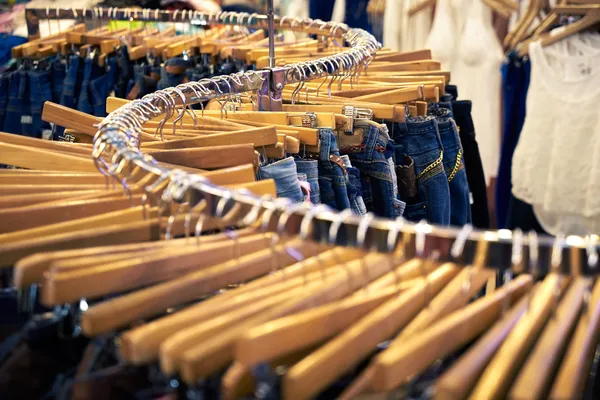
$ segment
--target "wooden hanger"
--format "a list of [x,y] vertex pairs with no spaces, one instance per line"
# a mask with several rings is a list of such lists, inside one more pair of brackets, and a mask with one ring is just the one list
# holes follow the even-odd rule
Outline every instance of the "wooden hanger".
[[[272,266],[273,249],[266,249],[227,263],[210,268],[203,271],[194,272],[161,284],[126,295],[116,299],[97,304],[89,309],[82,319],[82,326],[87,335],[95,335],[117,327],[121,327],[137,319],[154,315],[161,312],[165,309],[191,300],[204,293],[209,293],[226,285],[228,281],[232,284],[258,277],[270,271]],[[313,247],[298,241],[293,241],[284,245],[299,252],[312,251]],[[276,249],[278,256],[279,265],[290,265],[294,260],[283,251],[283,245]],[[118,316],[114,315],[115,309],[119,309]]]
[[519,372],[519,368],[526,359],[539,334],[552,313],[553,306],[557,300],[556,296],[557,290],[562,293],[569,281],[564,277],[560,277],[555,274],[550,274],[544,280],[533,295],[527,313],[521,318],[492,359],[479,380],[472,393],[473,398],[488,398],[507,395],[514,380]]
[[423,371],[436,360],[447,356],[475,338],[495,322],[501,315],[502,309],[506,301],[512,303],[519,299],[531,287],[531,276],[521,276],[497,291],[474,302],[463,309],[452,314],[415,335],[405,338],[402,343],[389,348],[378,356],[373,366],[373,389],[377,391],[390,391]]
[[226,241],[199,247],[194,244],[172,248],[166,248],[160,253],[111,263],[94,268],[85,268],[81,270],[62,270],[51,266],[45,275],[41,297],[41,301],[48,306],[67,303],[82,298],[95,298],[112,293],[116,293],[157,283],[170,280],[199,271],[205,270],[212,266],[227,262],[238,257],[242,257],[260,250],[268,248],[271,243],[271,235],[258,234],[233,241]]
[[582,6],[555,6],[552,10],[558,14],[577,15],[583,15],[585,16],[578,21],[560,28],[557,32],[556,30],[540,37],[542,46],[546,47],[559,41],[565,38],[593,27],[600,22],[600,5],[586,5]]
[[158,358],[160,344],[168,337],[180,331],[184,328],[236,309],[241,305],[248,304],[272,294],[304,284],[307,274],[316,271],[321,275],[321,269],[328,268],[340,262],[346,262],[358,258],[362,253],[358,251],[341,251],[341,249],[332,249],[325,252],[284,268],[278,273],[268,275],[226,292],[174,314],[166,316],[149,323],[126,332],[121,337],[122,343],[121,356],[129,362],[136,365],[148,363]]
[[582,278],[575,278],[566,291],[552,318],[550,318],[534,348],[528,357],[510,391],[510,397],[523,399],[528,398],[542,399],[548,396],[554,376],[558,369],[563,354],[566,349],[579,318],[584,299],[584,293],[590,282]]
[[[270,310],[258,315],[219,334],[190,348],[182,355],[179,368],[183,381],[192,382],[204,376],[208,376],[213,372],[221,369],[233,360],[233,346],[236,340],[250,328],[266,321],[305,309],[337,300],[357,290],[365,284],[388,271],[386,263],[381,261],[383,256],[375,254],[368,254],[364,259],[348,263],[346,267],[350,272],[341,272],[332,279],[324,281],[312,290],[308,290],[300,296]],[[369,276],[355,276],[350,283],[348,280],[348,273],[359,275],[364,262],[369,268]]]
[[[202,245],[207,243],[211,243],[223,240],[229,238],[224,234],[215,234],[203,236],[199,238],[192,238],[174,239],[167,241],[159,241],[144,243],[129,243],[123,244],[123,240],[116,245],[100,246],[76,249],[38,253],[22,258],[15,264],[14,271],[14,283],[17,288],[24,288],[32,284],[41,282],[45,271],[47,271],[52,263],[63,263],[71,261],[76,261],[84,263],[86,259],[97,259],[103,256],[111,257],[118,255],[128,259],[129,254],[133,254],[137,252],[156,249],[167,246],[187,245],[194,243]],[[212,229],[219,224],[211,218],[207,218],[204,222],[203,226],[207,229]],[[245,237],[255,232],[253,229],[242,229],[235,232],[241,237]]]
[[549,396],[550,399],[573,399],[582,398],[584,391],[585,385],[588,379],[600,333],[600,282],[596,281],[591,294],[589,304],[585,306],[576,328],[570,340],[567,344],[568,348],[562,360],[560,368],[555,377],[552,389]]
[[[401,345],[403,341],[420,332],[440,319],[465,306],[470,299],[483,287],[489,279],[495,275],[494,271],[485,269],[488,242],[479,241],[476,256],[473,265],[464,269],[437,295],[431,301],[426,307],[407,324],[391,343],[388,348],[379,357],[388,352],[393,352],[395,347]],[[365,389],[373,387],[374,374],[376,359],[344,393],[345,396],[354,396],[362,393]]]
[[507,314],[502,316],[500,320],[480,339],[456,362],[436,382],[434,399],[438,400],[458,400],[467,399],[471,391],[482,374],[484,369],[502,343],[520,319],[527,311],[529,300],[527,296],[519,300],[519,301]]
[[509,31],[503,42],[505,49],[514,49],[518,43],[522,41],[524,37],[527,33],[531,25],[540,12],[543,4],[543,0],[531,0],[525,13],[520,17],[512,31]]
[[[328,385],[371,352],[378,343],[389,338],[413,318],[426,304],[426,292],[434,295],[446,285],[459,270],[452,265],[446,265],[431,273],[425,281],[404,292],[385,303],[358,321],[335,338],[292,367],[284,377],[283,384],[284,395],[294,398],[310,398]],[[305,385],[309,380],[311,385]],[[349,352],[349,347],[354,350]]]

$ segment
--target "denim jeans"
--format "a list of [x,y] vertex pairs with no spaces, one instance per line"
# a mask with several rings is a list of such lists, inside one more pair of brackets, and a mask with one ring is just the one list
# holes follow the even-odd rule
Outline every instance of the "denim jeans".
[[165,64],[165,67],[161,67],[160,77],[160,81],[158,82],[157,89],[162,90],[170,87],[174,87],[182,83],[186,72],[180,74],[176,73],[168,73],[166,67],[176,67],[185,68],[186,70],[192,66],[191,60],[187,60],[181,57],[170,58]]
[[71,108],[76,108],[77,104],[77,96],[79,68],[80,61],[79,56],[75,55],[69,56],[69,63],[67,68],[66,75],[63,86],[63,90],[61,100],[61,105]]
[[52,101],[58,104],[62,103],[61,102],[64,84],[64,81],[66,77],[66,72],[67,68],[65,62],[61,60],[55,60],[52,65],[52,95],[53,93]]
[[[77,108],[78,110],[87,114],[94,114],[94,105],[102,102],[102,99],[95,99],[92,89],[92,84],[95,80],[104,76],[104,72],[93,59],[87,58],[84,63],[83,74],[83,79],[81,83],[81,90],[79,94],[79,98],[77,101]],[[102,80],[96,83],[100,86],[106,85],[106,80]],[[106,88],[100,91],[106,93]],[[106,101],[106,96],[104,96],[104,101]]]
[[0,127],[4,127],[4,122],[6,115],[7,110],[7,106],[9,98],[10,74],[4,73],[0,78]]
[[154,92],[157,88],[157,82],[150,77],[152,70],[151,66],[147,66],[136,65],[134,68],[134,80],[129,84],[132,88],[136,85],[136,92],[128,92],[128,98],[130,99],[141,98],[147,94]]
[[27,95],[28,83],[28,71],[22,70],[14,71],[10,76],[10,81],[8,95],[8,101],[6,109],[6,115],[4,120],[3,129],[4,132],[19,134],[23,134],[22,125],[22,121],[27,122],[32,119],[29,113],[29,96]]
[[127,50],[127,46],[121,46],[118,53],[119,74],[114,88],[115,96],[121,98],[126,98],[128,91],[128,87],[129,81],[133,78],[134,74],[133,65],[130,60]]
[[354,122],[355,134],[358,134],[357,130],[362,130],[363,140],[361,146],[354,146],[352,150],[343,150],[348,153],[352,165],[360,171],[360,176],[363,199],[367,210],[378,216],[389,218],[396,218],[403,215],[406,204],[398,198],[397,184],[394,172],[390,165],[391,153],[386,156],[387,146],[390,139],[387,127],[367,120],[358,120]]
[[313,160],[295,159],[295,162],[298,174],[305,174],[307,181],[310,185],[311,192],[310,193],[310,199],[311,203],[315,204],[319,204],[321,200],[319,185],[318,162],[317,160]]
[[447,178],[443,165],[443,148],[435,117],[428,116],[426,117],[408,117],[406,123],[395,123],[394,131],[395,135],[394,139],[396,159],[402,160],[406,154],[414,160],[415,172],[417,176],[418,196],[418,201],[407,206],[404,214],[406,219],[417,222],[425,218],[428,222],[447,226],[450,222],[450,192]]
[[259,167],[258,176],[260,180],[269,179],[274,179],[276,186],[277,196],[280,197],[290,198],[295,202],[304,202],[304,195],[301,189],[300,183],[293,157],[289,157],[268,165]]
[[49,68],[29,71],[29,89],[31,124],[23,124],[23,131],[26,136],[49,139],[51,138],[51,128],[49,123],[42,121],[42,109],[46,101],[52,101],[52,91]]
[[436,117],[438,128],[444,152],[443,157],[444,168],[448,181],[451,202],[450,224],[456,226],[462,226],[472,222],[469,189],[465,167],[463,151],[458,133],[456,124],[449,109],[442,108],[432,110],[432,114]]
[[112,93],[118,80],[119,75],[119,71],[118,56],[110,56],[108,60],[108,64],[106,72],[107,78],[107,84],[109,96]]
[[347,186],[348,194],[351,207],[352,211],[357,214],[362,216],[366,214],[367,212],[363,197],[362,196],[362,187],[360,177],[360,171],[356,168],[352,167],[350,159],[348,155],[340,156],[345,165],[348,177]]
[[340,158],[340,153],[337,144],[335,134],[331,128],[319,128],[320,147],[320,151],[318,163],[318,179],[322,203],[341,211],[350,208],[350,204],[346,184],[346,173],[342,167],[343,163]]

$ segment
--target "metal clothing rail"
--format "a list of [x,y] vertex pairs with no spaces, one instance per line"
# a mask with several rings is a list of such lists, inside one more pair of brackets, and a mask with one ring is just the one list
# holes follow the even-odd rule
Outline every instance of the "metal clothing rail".
[[[229,190],[210,183],[206,178],[175,169],[171,170],[160,167],[154,159],[139,151],[139,136],[143,123],[164,114],[161,127],[178,112],[175,122],[182,117],[192,103],[258,89],[259,94],[277,102],[281,102],[281,90],[285,84],[297,83],[331,74],[349,76],[367,64],[380,46],[371,35],[361,29],[349,29],[345,24],[295,19],[289,23],[294,30],[318,29],[318,34],[336,36],[340,34],[350,49],[342,53],[308,62],[270,69],[216,77],[161,90],[129,103],[113,112],[103,120],[95,137],[93,155],[97,166],[102,173],[119,181],[125,189],[133,172],[142,170],[156,175],[157,179],[148,190],[150,194],[163,183],[169,183],[158,201],[164,203],[188,203],[192,210],[201,203],[205,205],[203,213],[210,216],[222,216],[231,213],[246,215],[245,221],[262,214],[262,228],[284,234],[300,235],[304,239],[337,245],[348,246],[380,251],[392,251],[400,241],[409,238],[415,239],[416,256],[437,258],[440,262],[460,259],[465,264],[477,263],[485,253],[484,265],[502,270],[517,267],[542,275],[551,270],[563,274],[597,275],[597,254],[596,235],[590,238],[572,237],[554,239],[548,236],[526,235],[508,231],[477,231],[465,226],[462,230],[433,226],[426,223],[414,224],[399,219],[394,221],[375,218],[370,214],[361,218],[346,211],[339,213],[323,205],[293,204],[286,199],[259,198],[245,190]],[[223,13],[202,18],[219,23],[235,21],[247,26],[265,22],[265,16],[250,16],[246,14]],[[274,17],[280,28],[288,28],[287,20]],[[275,78],[271,85],[265,84],[270,73]],[[458,242],[461,250],[456,252]]]
[[[228,12],[222,12],[214,14],[190,10],[167,10],[132,8],[131,9],[94,7],[82,9],[70,8],[26,8],[26,19],[29,39],[39,38],[39,25],[44,21],[71,19],[89,21],[108,21],[112,20],[127,21],[156,22],[187,23],[202,26],[214,24],[244,25],[248,27],[268,29],[268,15]],[[312,34],[322,34],[323,30],[320,27],[327,23],[319,20],[312,20],[307,25],[305,20],[285,17],[281,18],[275,16],[273,23],[282,29],[300,31]],[[344,31],[337,29],[328,33],[327,36],[342,38]],[[335,24],[339,27],[344,24]]]

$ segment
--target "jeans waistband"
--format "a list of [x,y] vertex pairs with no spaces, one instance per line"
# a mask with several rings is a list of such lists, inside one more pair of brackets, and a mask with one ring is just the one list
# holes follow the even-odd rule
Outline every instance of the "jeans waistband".
[[435,108],[430,111],[429,115],[430,115],[436,118],[437,125],[439,130],[441,134],[452,129],[454,127],[452,119],[453,117],[452,111],[446,108]]
[[297,159],[293,161],[295,161],[298,173],[306,174],[307,179],[318,179],[318,160],[303,160]]

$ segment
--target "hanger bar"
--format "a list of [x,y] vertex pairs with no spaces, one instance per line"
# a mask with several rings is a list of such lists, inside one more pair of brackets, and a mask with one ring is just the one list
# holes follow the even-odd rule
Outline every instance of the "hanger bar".
[[[276,77],[271,86],[261,85],[259,95],[267,95],[272,100],[280,100],[281,90],[285,84],[305,81],[353,69],[373,55],[380,46],[370,34],[361,29],[350,29],[344,24],[324,23],[320,26],[322,35],[330,36],[336,32],[341,31],[349,49],[342,53],[313,61],[266,70],[254,71],[192,82],[156,92],[122,106],[102,121],[94,143],[94,153],[99,168],[123,181],[133,165],[169,179],[169,184],[163,195],[175,202],[189,202],[191,207],[205,200],[207,205],[206,210],[209,216],[217,217],[218,204],[225,204],[225,211],[239,205],[248,210],[268,211],[279,217],[285,212],[288,222],[285,227],[288,234],[298,235],[306,218],[310,212],[309,230],[303,229],[306,237],[319,242],[386,252],[391,251],[404,235],[422,235],[426,238],[421,257],[431,256],[434,249],[443,253],[439,255],[439,261],[456,261],[449,252],[461,230],[434,226],[423,223],[417,224],[405,223],[400,227],[398,222],[374,218],[365,228],[358,217],[348,217],[341,222],[338,236],[330,238],[328,234],[331,223],[340,222],[340,214],[329,209],[316,213],[311,205],[304,205],[296,208],[284,199],[271,200],[257,197],[244,191],[226,189],[213,184],[205,178],[157,166],[156,161],[139,151],[139,136],[144,123],[163,114],[166,121],[175,115],[177,104],[187,105],[189,101],[197,101],[220,97],[226,97],[252,86],[272,72]],[[562,262],[557,271],[564,274],[596,275],[596,271],[588,266],[587,247],[588,241],[581,237],[570,237],[556,245],[553,238],[546,236],[539,236],[538,241],[537,273],[547,274],[553,246],[560,246],[563,253]],[[461,264],[468,265],[474,262],[477,242],[482,239],[488,242],[488,267],[497,269],[510,268],[511,262],[510,257],[514,234],[509,230],[491,231],[473,231],[467,236]],[[524,239],[523,269],[529,268],[532,251],[528,250],[529,240]],[[390,231],[400,232],[392,246],[387,245]],[[297,25],[314,25],[317,21],[305,20],[295,20]],[[228,13],[222,13],[217,19],[232,21]],[[270,225],[269,230],[277,229]]]
[[[250,28],[268,29],[268,15],[230,12],[208,13],[193,11],[186,12],[154,9],[112,8],[93,7],[84,9],[68,8],[26,8],[26,13],[28,24],[28,38],[39,38],[39,21],[72,19],[87,20],[101,20],[108,21],[112,20],[129,21],[132,17],[135,21],[154,22],[189,23],[196,26],[223,25],[235,25],[246,26]],[[314,34],[323,34],[322,26],[326,25],[328,29],[332,28],[332,24],[317,20],[299,19],[288,17],[284,18],[274,15],[273,21],[275,29],[283,29]],[[337,28],[326,35],[341,38],[344,31]],[[333,24],[337,27],[343,24]]]

